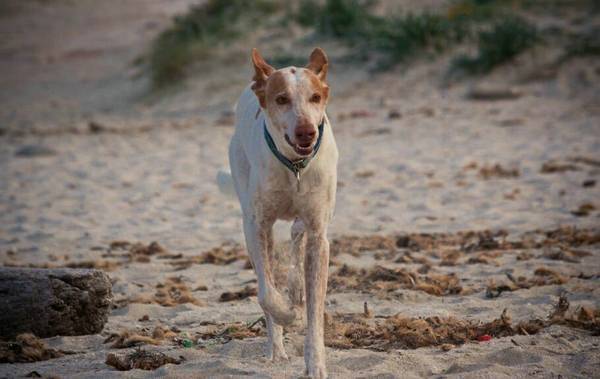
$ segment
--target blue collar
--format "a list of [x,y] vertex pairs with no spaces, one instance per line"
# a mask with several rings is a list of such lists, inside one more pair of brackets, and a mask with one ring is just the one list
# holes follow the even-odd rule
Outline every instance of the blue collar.
[[325,118],[318,127],[318,131],[319,133],[318,138],[312,153],[308,156],[299,160],[293,161],[284,156],[277,148],[274,142],[272,137],[267,129],[266,121],[265,119],[264,126],[264,135],[266,142],[268,146],[271,151],[279,161],[291,171],[296,177],[299,180],[301,170],[305,169],[317,153],[319,149],[322,140]]

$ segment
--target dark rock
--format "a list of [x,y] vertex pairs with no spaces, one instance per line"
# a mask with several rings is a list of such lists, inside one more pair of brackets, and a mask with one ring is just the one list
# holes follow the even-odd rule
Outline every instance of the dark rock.
[[40,145],[26,145],[21,147],[15,152],[15,156],[19,157],[28,158],[33,157],[52,156],[57,154],[56,151],[48,147]]
[[60,335],[82,335],[99,333],[107,321],[112,299],[112,285],[109,277],[103,271],[84,269],[42,269],[1,267],[0,273],[0,338],[12,338],[21,333],[32,333],[42,338]]

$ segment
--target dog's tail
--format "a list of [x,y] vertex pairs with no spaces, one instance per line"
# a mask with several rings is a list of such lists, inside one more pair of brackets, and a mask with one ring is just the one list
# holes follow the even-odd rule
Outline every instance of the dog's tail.
[[224,195],[235,197],[236,195],[235,189],[232,176],[230,172],[226,169],[222,169],[217,172],[216,179],[217,184],[219,189],[221,193],[226,194]]

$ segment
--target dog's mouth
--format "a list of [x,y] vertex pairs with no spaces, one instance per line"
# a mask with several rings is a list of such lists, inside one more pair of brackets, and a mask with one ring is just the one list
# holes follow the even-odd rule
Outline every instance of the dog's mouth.
[[285,139],[287,143],[291,146],[298,155],[303,156],[307,156],[313,153],[313,143],[311,142],[304,144],[299,144],[293,143],[290,139],[286,133],[285,135]]

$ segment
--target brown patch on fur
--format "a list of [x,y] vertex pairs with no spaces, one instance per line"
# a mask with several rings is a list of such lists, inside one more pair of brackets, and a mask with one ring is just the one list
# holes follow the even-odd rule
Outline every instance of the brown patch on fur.
[[328,59],[324,51],[320,48],[315,48],[311,54],[309,58],[309,62],[307,68],[317,76],[320,81],[325,81],[328,69]]
[[0,363],[11,363],[34,362],[47,360],[64,356],[64,352],[47,347],[47,346],[44,342],[34,335],[29,333],[25,333],[17,335],[14,341],[0,341]]
[[139,349],[124,356],[118,356],[110,352],[107,356],[105,363],[121,371],[126,371],[134,369],[150,370],[154,370],[166,364],[180,364],[185,359],[182,357],[176,359],[159,352],[151,352]]
[[329,87],[324,81],[324,80],[319,78],[319,76],[315,75],[312,71],[306,70],[305,73],[310,83],[310,86],[314,92],[318,93],[322,98],[321,102],[327,103],[329,94]]
[[265,92],[267,84],[267,80],[275,70],[272,66],[268,65],[262,57],[258,52],[257,49],[252,49],[252,60],[255,70],[255,74],[253,78],[254,82],[251,88],[255,93],[257,97],[262,108],[266,108]]

